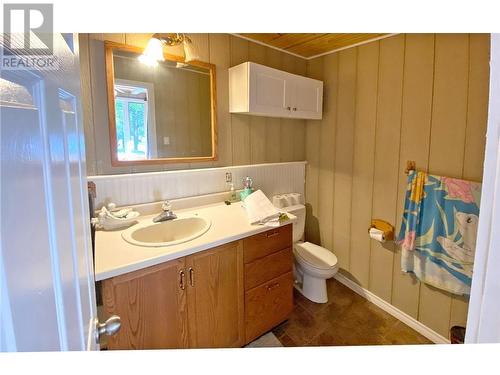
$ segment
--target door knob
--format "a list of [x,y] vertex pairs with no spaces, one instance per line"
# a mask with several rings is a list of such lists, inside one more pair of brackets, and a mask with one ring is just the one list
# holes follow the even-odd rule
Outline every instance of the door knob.
[[105,335],[108,336],[112,336],[116,334],[120,330],[121,324],[121,319],[118,315],[114,315],[109,318],[103,323],[99,323],[96,319],[96,342],[99,343],[100,338]]

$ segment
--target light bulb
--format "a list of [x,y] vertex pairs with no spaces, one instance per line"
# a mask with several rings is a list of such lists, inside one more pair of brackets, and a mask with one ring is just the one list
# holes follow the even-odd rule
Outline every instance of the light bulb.
[[142,54],[144,55],[140,55],[138,59],[139,59],[140,62],[148,66],[154,67],[158,65],[158,61],[154,59],[149,56]]
[[163,48],[162,42],[156,38],[151,38],[148,43],[143,53],[139,58],[141,62],[149,66],[156,66],[158,63],[158,61],[164,61]]

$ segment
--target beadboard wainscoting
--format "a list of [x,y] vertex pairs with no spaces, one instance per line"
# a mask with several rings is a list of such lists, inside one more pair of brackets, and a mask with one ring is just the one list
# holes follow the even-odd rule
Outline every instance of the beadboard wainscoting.
[[278,163],[212,168],[144,173],[113,175],[89,176],[88,180],[96,183],[96,208],[100,208],[104,204],[112,202],[119,206],[146,203],[170,199],[175,199],[228,191],[231,187],[226,182],[226,173],[230,171],[236,189],[241,189],[243,177],[250,176],[253,180],[253,185],[256,189],[260,189],[268,196],[290,192],[304,194],[305,174],[305,162],[290,162],[286,163]]

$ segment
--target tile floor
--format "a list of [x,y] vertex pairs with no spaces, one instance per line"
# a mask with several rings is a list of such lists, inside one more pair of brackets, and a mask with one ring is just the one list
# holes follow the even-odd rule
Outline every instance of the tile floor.
[[329,279],[328,284],[329,303],[323,304],[317,304],[308,300],[298,292],[294,291],[295,308],[289,320],[283,323],[272,331],[284,346],[327,346],[350,345],[412,344],[431,344],[432,342],[378,307],[334,279]]
[[252,342],[246,345],[245,348],[253,348],[274,347],[283,347],[283,345],[276,337],[273,333],[274,332],[267,332],[267,333],[261,336]]

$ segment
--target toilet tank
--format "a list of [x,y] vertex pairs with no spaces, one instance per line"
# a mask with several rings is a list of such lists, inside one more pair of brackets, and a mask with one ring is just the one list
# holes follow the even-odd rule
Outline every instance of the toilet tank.
[[305,224],[306,210],[305,205],[301,204],[301,195],[297,193],[286,194],[278,195],[273,197],[273,203],[280,211],[289,213],[297,217],[297,220],[293,224],[293,243],[302,240],[304,234]]

